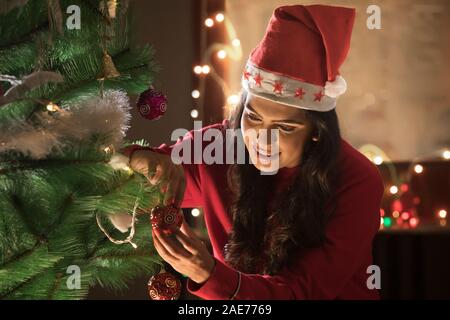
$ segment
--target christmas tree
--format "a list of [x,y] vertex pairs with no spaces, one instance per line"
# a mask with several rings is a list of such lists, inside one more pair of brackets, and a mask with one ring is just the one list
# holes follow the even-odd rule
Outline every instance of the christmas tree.
[[152,47],[130,48],[129,1],[63,0],[0,0],[0,248],[0,297],[6,299],[80,299],[86,297],[90,286],[98,285],[122,291],[133,278],[144,275],[151,276],[159,271],[161,261],[151,243],[151,230],[148,216],[144,214],[159,203],[161,196],[159,189],[146,183],[147,179],[128,168],[128,159],[120,155],[120,149],[128,144],[123,139],[130,120],[129,95],[141,93],[150,86],[156,69]]

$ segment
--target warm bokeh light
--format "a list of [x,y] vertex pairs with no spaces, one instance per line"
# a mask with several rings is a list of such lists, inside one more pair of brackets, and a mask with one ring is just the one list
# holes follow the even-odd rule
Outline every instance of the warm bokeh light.
[[415,164],[414,171],[419,174],[423,172],[423,166],[419,164],[417,164],[416,166]]
[[219,50],[217,53],[218,58],[221,59],[225,59],[227,55],[226,51],[224,50]]
[[403,184],[400,186],[400,190],[403,192],[408,192],[409,188],[408,184]]
[[199,113],[197,109],[192,109],[190,113],[190,116],[195,119],[196,118],[199,116]]
[[51,102],[47,104],[46,109],[49,111],[53,112],[58,110],[58,106],[52,102]]
[[223,22],[225,18],[223,13],[218,13],[215,17],[216,21],[219,22]]
[[376,165],[381,165],[383,162],[383,158],[380,156],[376,156],[373,161]]
[[205,26],[210,27],[214,26],[214,20],[210,18],[207,18],[205,21]]
[[398,218],[400,215],[401,214],[397,211],[393,211],[392,215],[394,218]]
[[203,65],[202,68],[202,73],[205,74],[209,74],[210,70],[210,66],[208,65]]
[[192,216],[197,217],[200,215],[200,210],[197,208],[195,208],[191,210],[191,212]]
[[200,91],[198,90],[193,90],[191,94],[194,99],[198,99],[200,96]]
[[447,211],[442,209],[443,210],[439,210],[438,214],[439,218],[444,219],[447,217]]
[[404,212],[401,214],[401,218],[404,220],[408,220],[410,217],[410,213],[408,212]]
[[413,217],[409,220],[410,227],[411,226],[413,228],[417,227],[417,226],[419,222],[419,220],[417,218]]
[[447,160],[449,160],[450,158],[450,152],[449,150],[445,150],[442,154],[443,158]]
[[237,95],[232,95],[227,98],[227,100],[228,104],[232,105],[236,105],[239,101],[239,96]]
[[203,73],[202,72],[202,67],[200,65],[196,65],[198,66],[195,66],[193,70],[194,70],[194,73],[199,74]]
[[392,225],[392,219],[388,217],[384,217],[386,218],[383,218],[383,223],[386,228],[390,228]]
[[398,187],[396,186],[391,186],[390,189],[389,188],[391,194],[396,194],[398,191]]
[[239,47],[240,45],[241,44],[239,39],[236,38],[232,40],[232,45],[235,47]]

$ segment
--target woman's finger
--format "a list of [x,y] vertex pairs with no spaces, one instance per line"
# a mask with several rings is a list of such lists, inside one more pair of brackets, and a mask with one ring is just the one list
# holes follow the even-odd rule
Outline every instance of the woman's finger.
[[[163,167],[159,164],[155,165],[154,166],[151,170],[154,170],[152,171],[148,171],[150,172],[149,177],[149,181],[152,185],[156,185],[159,181],[161,177],[161,176],[164,172]],[[150,168],[148,169],[150,170]]]
[[193,232],[191,228],[190,228],[185,220],[183,220],[180,230],[187,236],[192,239],[198,239],[197,235]]
[[165,205],[169,205],[173,203],[175,199],[175,197],[174,195],[179,185],[180,181],[178,178],[176,178],[172,179],[172,175],[169,179],[167,186],[167,189],[164,198],[164,203]]
[[171,261],[177,261],[178,259],[176,258],[168,252],[168,251],[161,243],[158,238],[155,234],[156,233],[152,231],[153,239],[154,246],[158,253],[164,260],[168,262]]
[[181,244],[182,244],[184,248],[192,254],[194,255],[198,254],[198,249],[195,247],[194,242],[179,230],[176,230],[176,237]]
[[168,186],[171,181],[172,171],[172,166],[170,166],[162,165],[162,171],[163,171],[158,183],[159,183],[159,187],[161,192],[164,193],[168,192],[167,191]]
[[142,173],[146,176],[150,183],[150,180],[154,175],[156,172],[157,162],[153,161],[151,161],[147,159],[145,162],[145,172],[140,172]]
[[158,232],[160,231],[155,231],[156,236],[160,244],[173,256],[178,259],[189,258],[190,258],[190,254],[184,248],[180,248],[173,240],[160,233]]

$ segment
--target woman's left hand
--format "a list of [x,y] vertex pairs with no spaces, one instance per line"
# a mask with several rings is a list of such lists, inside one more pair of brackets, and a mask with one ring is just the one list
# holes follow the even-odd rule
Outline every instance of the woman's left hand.
[[167,262],[178,272],[185,275],[198,284],[205,282],[210,277],[215,265],[215,260],[208,250],[206,246],[194,233],[184,220],[180,229],[175,231],[175,236],[182,246],[172,239],[156,229],[152,230],[154,246],[161,257]]

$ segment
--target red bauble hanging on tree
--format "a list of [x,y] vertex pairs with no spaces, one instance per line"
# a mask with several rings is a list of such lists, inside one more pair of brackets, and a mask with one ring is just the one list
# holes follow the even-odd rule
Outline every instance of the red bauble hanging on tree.
[[176,277],[170,273],[164,271],[164,272],[158,274],[151,277],[148,284],[148,289],[149,295],[152,300],[176,300],[179,298],[181,291],[181,281]]
[[167,235],[171,235],[175,230],[180,228],[182,224],[183,220],[183,215],[180,210],[180,209],[172,205],[167,206],[157,206],[152,209],[150,217],[151,221],[152,227],[162,232]]
[[167,109],[167,105],[168,101],[166,96],[162,93],[156,90],[152,87],[147,90],[141,93],[138,100],[137,105],[137,109],[141,116],[149,120],[157,120],[163,116]]

